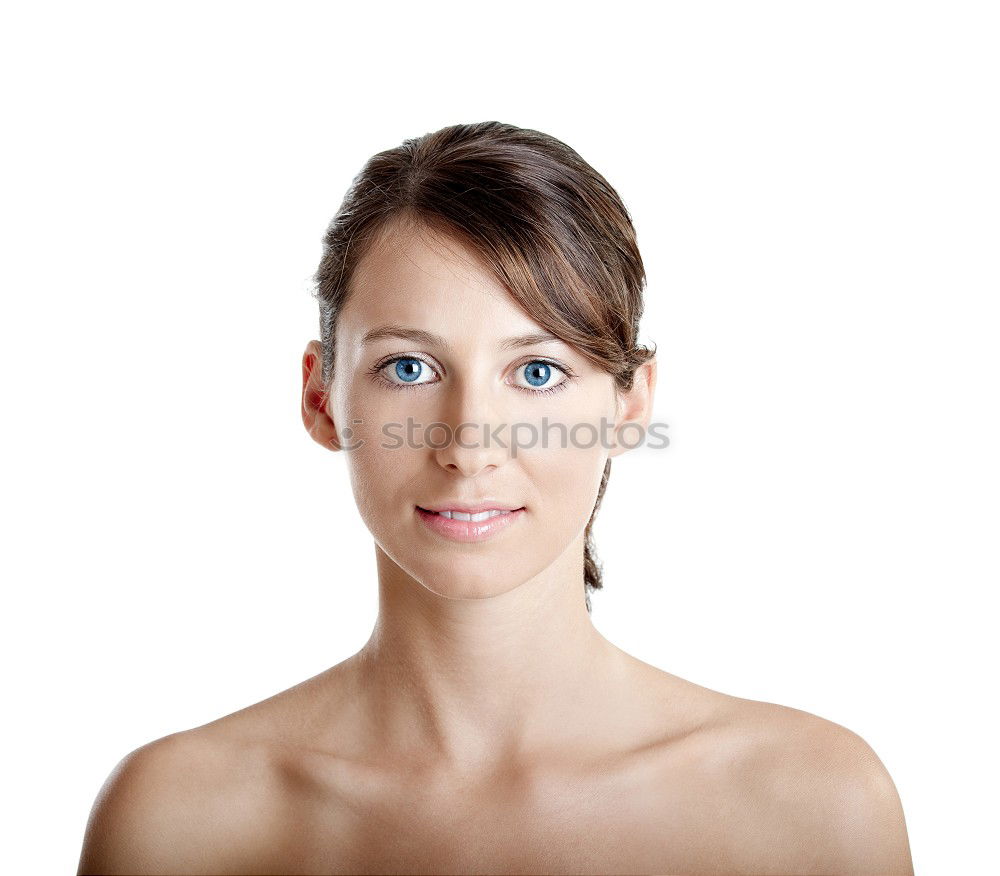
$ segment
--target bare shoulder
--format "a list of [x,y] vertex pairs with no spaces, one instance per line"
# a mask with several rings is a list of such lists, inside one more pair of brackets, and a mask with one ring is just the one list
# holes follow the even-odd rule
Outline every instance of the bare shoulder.
[[316,728],[325,728],[351,692],[341,681],[351,664],[349,660],[273,696],[204,725],[165,736],[132,751],[117,764],[99,792],[89,817],[78,873],[216,873],[281,872],[295,858],[301,830],[299,803],[312,790],[304,764],[320,738]]
[[136,749],[121,760],[108,777],[95,800],[87,827],[78,873],[244,873],[254,860],[254,850],[265,834],[270,820],[261,791],[274,786],[274,771],[265,752],[242,745],[209,729],[198,728],[169,735]]
[[771,703],[734,698],[724,724],[730,747],[730,791],[744,802],[739,811],[748,813],[737,828],[751,859],[748,864],[779,866],[795,873],[830,872],[912,874],[912,864],[902,805],[894,783],[880,758],[862,737],[843,726],[810,713]]

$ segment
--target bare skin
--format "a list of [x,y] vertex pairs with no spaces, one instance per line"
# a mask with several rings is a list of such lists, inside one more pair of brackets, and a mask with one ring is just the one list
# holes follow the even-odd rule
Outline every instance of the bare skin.
[[[592,740],[476,768],[472,763],[460,768],[424,751],[387,749],[367,693],[363,652],[289,691],[208,725],[161,739],[132,753],[110,778],[94,810],[79,873],[872,873],[912,873],[903,813],[890,778],[867,744],[848,729],[801,711],[727,696],[698,686],[635,660],[608,643],[609,666],[622,675],[618,691],[603,690],[605,709],[591,713]],[[609,745],[608,730],[621,735]]]
[[[501,350],[501,340],[540,331],[460,244],[399,224],[361,261],[337,329],[336,375],[330,388],[321,383],[321,347],[311,341],[303,358],[303,420],[313,439],[335,451],[363,437],[365,445],[346,454],[357,506],[375,538],[380,614],[371,638],[359,653],[289,690],[204,726],[165,737],[130,753],[110,776],[93,808],[78,872],[84,873],[913,873],[902,809],[892,781],[870,746],[850,730],[803,711],[724,695],[668,674],[623,652],[597,632],[583,603],[583,533],[606,460],[625,448],[530,448],[515,455],[497,446],[379,447],[379,427],[411,417],[423,423],[537,422],[542,415],[568,424],[599,419],[649,424],[655,381],[655,361],[640,369],[631,393],[618,393],[609,376],[559,341]],[[515,526],[482,543],[458,544],[429,531],[416,514],[415,504],[487,498],[512,501],[526,510]],[[522,365],[552,359],[574,375],[561,392],[534,396],[520,380]],[[420,356],[421,384],[398,391],[375,378],[373,368],[394,353]],[[446,345],[385,337],[365,346],[365,333],[391,323],[440,334]]]

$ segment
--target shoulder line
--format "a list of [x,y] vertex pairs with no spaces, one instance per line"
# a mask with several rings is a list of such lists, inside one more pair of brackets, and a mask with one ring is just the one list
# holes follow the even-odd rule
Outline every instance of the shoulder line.
[[748,701],[757,720],[750,744],[744,748],[738,767],[739,780],[756,813],[755,820],[762,836],[781,839],[790,856],[789,864],[804,871],[815,867],[827,872],[912,874],[912,863],[901,801],[887,769],[870,745],[857,732],[808,712],[774,704]]
[[260,831],[265,814],[261,808],[261,795],[252,791],[268,767],[262,760],[195,729],[168,735],[131,751],[113,769],[96,798],[88,821],[78,873],[170,873],[221,872],[239,863],[231,860],[235,850],[245,858],[251,840]]

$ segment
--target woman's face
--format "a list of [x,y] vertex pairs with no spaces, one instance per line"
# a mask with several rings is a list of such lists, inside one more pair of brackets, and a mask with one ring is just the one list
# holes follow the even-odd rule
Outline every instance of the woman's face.
[[[504,593],[541,573],[570,548],[582,555],[583,533],[595,503],[619,405],[613,379],[560,340],[535,340],[520,346],[507,341],[544,332],[461,243],[423,228],[396,225],[361,259],[351,283],[351,293],[337,324],[335,370],[328,409],[347,457],[353,492],[362,517],[382,551],[412,578],[439,595],[455,598],[481,598]],[[476,538],[482,527],[451,521],[443,526],[472,531],[472,539],[445,535],[422,510],[486,504],[518,510],[489,536]],[[427,334],[403,338],[390,332],[399,329]]]

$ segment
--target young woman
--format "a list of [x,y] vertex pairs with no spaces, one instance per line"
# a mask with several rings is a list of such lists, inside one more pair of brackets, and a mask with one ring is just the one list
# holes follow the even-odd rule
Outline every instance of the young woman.
[[358,509],[375,540],[380,612],[370,639],[357,654],[291,689],[209,724],[159,739],[129,754],[110,776],[93,809],[80,864],[80,873],[911,873],[912,869],[901,805],[892,781],[874,751],[851,730],[799,710],[718,693],[653,667],[613,646],[591,624],[589,596],[603,585],[589,533],[615,457],[636,444],[631,432],[649,425],[656,375],[654,352],[636,343],[645,277],[630,217],[614,189],[569,146],[540,132],[491,122],[452,126],[374,156],[357,176],[329,230],[316,280],[322,331],[303,356],[302,417],[309,433],[320,445],[344,452]]

